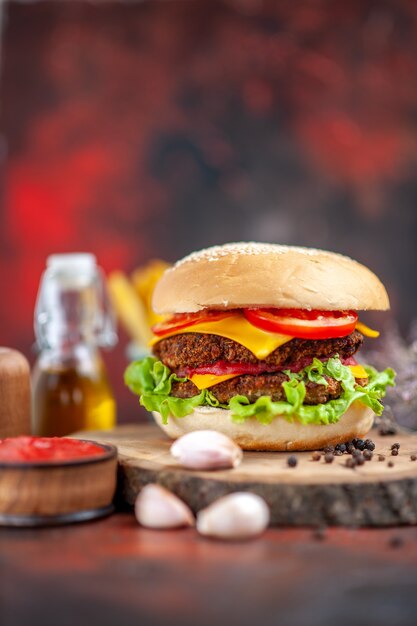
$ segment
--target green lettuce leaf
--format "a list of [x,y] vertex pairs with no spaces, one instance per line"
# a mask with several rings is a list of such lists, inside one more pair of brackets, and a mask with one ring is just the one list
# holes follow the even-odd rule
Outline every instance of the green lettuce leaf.
[[[336,423],[354,401],[358,400],[370,408],[378,415],[382,414],[383,406],[380,401],[385,395],[387,386],[394,386],[395,372],[389,368],[380,373],[370,366],[365,366],[368,376],[368,383],[363,387],[356,385],[354,376],[349,367],[343,365],[338,357],[333,357],[324,362],[316,359],[307,367],[296,373],[285,371],[289,378],[283,385],[286,401],[273,402],[269,396],[262,396],[252,403],[245,396],[239,395],[232,397],[227,405],[221,404],[208,389],[202,390],[198,395],[184,399],[171,396],[172,381],[185,382],[187,378],[179,378],[161,362],[152,357],[148,357],[142,360],[131,363],[125,371],[125,382],[131,391],[140,397],[140,404],[150,411],[158,411],[166,425],[170,414],[176,417],[183,417],[191,413],[195,407],[203,405],[230,409],[233,422],[242,423],[247,419],[254,418],[264,424],[270,424],[277,414],[290,421],[297,420],[304,424],[327,424]],[[341,396],[324,404],[308,405],[303,404],[306,393],[305,382],[310,381],[320,384],[328,384],[325,375],[340,381],[343,391]]]
[[195,407],[204,404],[206,394],[202,392],[198,395],[191,398],[183,399],[171,395],[172,381],[184,382],[188,379],[178,377],[167,368],[162,362],[147,356],[144,360],[132,362],[125,371],[124,379],[126,384],[131,390],[135,394],[140,396],[140,404],[145,407],[148,411],[158,411],[161,415],[165,425],[168,421],[168,416],[171,414],[177,417],[183,417],[192,412]]
[[317,358],[314,358],[312,364],[304,368],[304,372],[308,379],[310,381],[317,384],[322,384],[328,386],[327,380],[323,376],[324,372],[325,364]]

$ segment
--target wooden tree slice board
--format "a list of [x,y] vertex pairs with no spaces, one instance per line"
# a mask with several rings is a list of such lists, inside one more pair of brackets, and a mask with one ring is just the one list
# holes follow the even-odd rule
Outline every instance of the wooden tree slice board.
[[[299,463],[295,469],[287,465],[288,452],[245,452],[241,465],[236,469],[215,471],[194,471],[181,468],[169,453],[171,442],[155,425],[118,426],[111,431],[83,432],[81,437],[116,445],[119,452],[119,470],[118,493],[124,502],[133,505],[138,492],[146,483],[157,482],[178,495],[196,512],[221,496],[236,491],[250,491],[263,497],[271,508],[271,525],[317,526],[321,525],[382,526],[417,523],[417,461],[411,461],[410,454],[417,454],[417,436],[405,433],[383,438],[373,431],[369,436],[377,444],[373,459],[354,469],[345,466],[347,455],[336,457],[332,464],[312,460],[311,452],[295,453]],[[398,457],[391,456],[390,449],[393,442],[401,443]],[[378,453],[386,456],[385,462],[378,461]],[[394,467],[388,467],[388,461],[393,461]]]

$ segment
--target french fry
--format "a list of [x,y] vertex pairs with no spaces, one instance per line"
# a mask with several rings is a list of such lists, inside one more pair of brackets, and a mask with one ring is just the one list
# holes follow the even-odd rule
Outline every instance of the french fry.
[[128,334],[140,345],[147,345],[152,336],[146,307],[128,278],[125,274],[119,271],[115,271],[110,274],[108,278],[108,286],[111,299],[117,315]]
[[159,259],[155,259],[146,264],[146,265],[136,269],[131,275],[131,279],[136,291],[146,308],[150,327],[165,317],[158,315],[153,312],[151,302],[154,289],[163,272],[169,267],[169,264]]

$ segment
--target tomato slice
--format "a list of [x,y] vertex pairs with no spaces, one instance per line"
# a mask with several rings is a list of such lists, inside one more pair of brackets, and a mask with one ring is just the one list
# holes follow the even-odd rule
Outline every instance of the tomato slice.
[[323,339],[340,337],[348,335],[354,330],[358,317],[357,313],[353,311],[323,311],[315,310],[311,311],[300,309],[287,309],[259,308],[257,309],[244,309],[243,313],[248,321],[253,325],[265,331],[290,335],[297,338],[316,339]]
[[230,316],[236,314],[236,310],[226,310],[222,311],[218,310],[204,310],[194,313],[182,313],[174,315],[168,319],[158,323],[151,328],[152,332],[158,336],[163,336],[172,333],[174,333],[184,328],[204,322],[211,322],[220,320]]

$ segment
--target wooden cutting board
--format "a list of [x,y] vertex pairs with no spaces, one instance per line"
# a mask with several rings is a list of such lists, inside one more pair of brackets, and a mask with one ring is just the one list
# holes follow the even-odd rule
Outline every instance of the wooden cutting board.
[[[323,525],[382,526],[417,523],[417,461],[410,461],[410,454],[417,454],[417,436],[405,433],[383,438],[373,431],[369,436],[377,444],[373,459],[352,470],[344,465],[349,455],[337,456],[332,464],[312,460],[311,452],[295,453],[299,463],[295,469],[287,465],[288,452],[244,452],[243,462],[237,469],[216,471],[191,471],[179,466],[169,452],[171,442],[156,425],[120,426],[110,431],[84,432],[79,437],[116,445],[119,452],[119,469],[118,494],[124,502],[133,505],[138,492],[146,483],[157,482],[178,495],[196,512],[222,495],[241,490],[257,493],[265,499],[271,508],[271,525],[318,526]],[[401,443],[398,457],[391,456],[390,449],[393,442]],[[378,462],[378,453],[386,456],[386,461]],[[394,467],[388,467],[388,461],[393,461]]]

